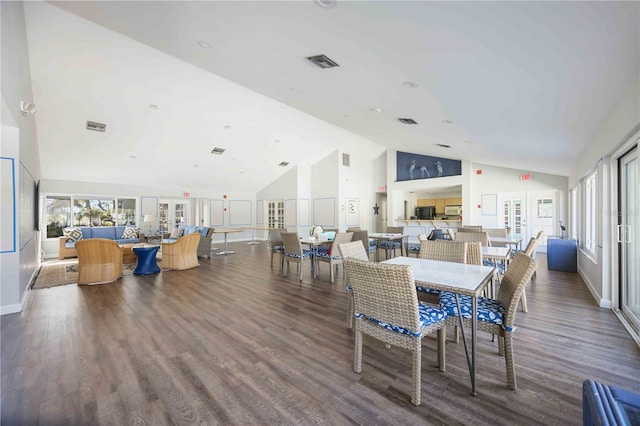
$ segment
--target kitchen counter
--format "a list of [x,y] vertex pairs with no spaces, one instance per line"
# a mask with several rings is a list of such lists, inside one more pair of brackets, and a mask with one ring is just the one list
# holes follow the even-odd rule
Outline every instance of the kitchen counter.
[[461,226],[461,220],[441,219],[433,219],[429,220],[419,219],[410,219],[408,220],[396,220],[396,222],[407,225],[415,225],[417,224],[421,226],[423,225],[430,226],[434,226],[438,223],[446,223],[446,226],[451,227],[457,227]]

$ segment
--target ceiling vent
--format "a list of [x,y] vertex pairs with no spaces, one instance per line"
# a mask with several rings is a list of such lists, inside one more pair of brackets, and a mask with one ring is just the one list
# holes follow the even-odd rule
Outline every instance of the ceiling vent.
[[419,124],[416,121],[410,118],[398,118],[399,121],[404,124]]
[[101,132],[105,132],[106,128],[106,124],[96,122],[88,121],[87,121],[86,125],[86,129]]
[[212,154],[221,155],[225,152],[225,149],[216,147],[211,152]]
[[451,146],[446,144],[435,144],[438,146],[444,148],[451,148]]
[[289,165],[289,162],[283,161],[278,164],[281,167],[285,167]]
[[315,55],[317,56],[313,56],[307,57],[308,60],[315,64],[319,67],[324,69],[338,67],[339,65],[334,61],[329,58],[325,55]]
[[351,155],[344,153],[342,155],[342,165],[346,167],[350,167],[350,156]]

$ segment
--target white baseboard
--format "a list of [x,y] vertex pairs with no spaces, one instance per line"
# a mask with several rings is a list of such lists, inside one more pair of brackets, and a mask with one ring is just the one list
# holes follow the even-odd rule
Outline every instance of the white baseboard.
[[608,309],[612,309],[612,300],[602,298],[600,294],[599,295],[588,278],[581,270],[582,269],[578,268],[578,272],[580,276],[581,276],[592,296],[597,303],[599,307]]

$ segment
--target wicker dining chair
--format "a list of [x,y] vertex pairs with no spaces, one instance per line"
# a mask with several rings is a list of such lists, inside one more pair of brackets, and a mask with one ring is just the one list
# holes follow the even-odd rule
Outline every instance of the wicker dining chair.
[[421,405],[421,369],[422,338],[433,331],[437,331],[438,363],[440,371],[445,371],[446,362],[445,351],[446,325],[446,313],[439,308],[418,302],[412,268],[406,265],[394,265],[360,260],[349,257],[344,259],[349,283],[353,288],[355,320],[355,336],[354,371],[359,374],[362,370],[362,355],[363,333],[373,337],[389,345],[394,345],[412,351],[412,382],[411,402],[415,405]]
[[471,242],[480,241],[483,246],[491,246],[489,235],[485,232],[481,231],[475,232],[460,232],[460,231],[455,234],[455,241]]
[[377,246],[375,242],[370,241],[367,230],[359,230],[357,231],[353,231],[353,236],[352,241],[356,241],[358,240],[362,242],[364,248],[368,255],[375,252],[377,248]]
[[[518,305],[525,288],[537,266],[536,261],[523,253],[518,252],[514,257],[502,280],[496,299],[479,297],[477,303],[477,329],[498,336],[499,354],[505,356],[507,381],[509,389],[516,389],[516,379],[512,336],[515,329],[515,319]],[[457,328],[458,312],[454,293],[444,292],[440,296],[440,307],[448,313],[447,323]],[[460,309],[465,326],[471,326],[471,317],[472,309],[470,296],[459,295]]]
[[[377,250],[385,250],[385,259],[389,259],[392,252],[394,257],[398,249],[402,254],[402,242],[395,240],[382,240],[376,242]],[[402,234],[404,231],[404,227],[399,226],[397,227],[387,227],[386,233],[398,234]]]
[[317,253],[318,267],[320,262],[329,263],[330,269],[330,277],[331,283],[334,283],[334,270],[337,270],[338,266],[343,263],[343,258],[340,254],[338,247],[341,244],[346,243],[351,241],[353,236],[353,232],[346,233],[337,233],[334,238],[328,250]]
[[312,266],[312,253],[308,250],[303,250],[297,232],[281,232],[281,236],[283,244],[284,250],[283,268],[282,271],[283,276],[287,276],[290,262],[297,264],[299,275],[299,281],[302,281],[304,267],[304,263],[307,262]]
[[286,232],[286,228],[275,228],[269,230],[269,243],[271,254],[270,265],[273,269],[273,263],[274,255],[278,254],[280,258],[279,261],[280,266],[280,270],[282,270],[284,258],[284,248],[281,235],[281,232]]
[[421,233],[417,235],[418,243],[410,243],[408,249],[408,255],[412,254],[410,253],[415,253],[417,258],[418,257],[420,250],[421,242],[423,241],[427,241],[428,239],[426,234],[425,233]]
[[[369,255],[360,241],[350,241],[352,242],[343,243],[338,245],[339,251],[344,261],[348,257],[359,259],[365,261],[369,261]],[[353,329],[354,318],[353,295],[352,288],[349,284],[348,279],[347,280],[346,289],[348,298],[347,299],[347,329]],[[346,266],[343,262],[343,267],[346,271]]]

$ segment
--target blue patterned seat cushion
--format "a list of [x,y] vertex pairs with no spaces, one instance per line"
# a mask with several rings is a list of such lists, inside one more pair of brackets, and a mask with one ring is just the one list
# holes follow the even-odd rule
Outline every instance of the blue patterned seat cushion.
[[409,335],[415,337],[422,337],[422,328],[441,321],[445,320],[448,314],[443,310],[436,307],[425,304],[419,303],[418,306],[420,321],[420,330],[416,332],[396,325],[386,323],[369,316],[359,313],[354,314],[356,318],[364,318],[372,322],[377,325],[394,332]]
[[284,246],[278,245],[274,246],[272,246],[271,249],[277,251],[284,251]]
[[341,259],[341,256],[339,255],[332,255],[328,252],[318,252],[317,255],[318,257],[336,260]]
[[311,252],[308,250],[303,250],[302,256],[297,254],[287,253],[285,251],[284,255],[288,257],[297,258],[306,258],[311,256]]
[[388,249],[395,248],[399,248],[400,246],[400,242],[394,241],[378,241],[377,244],[379,247],[386,248],[390,248]]
[[504,263],[500,262],[496,262],[485,259],[483,259],[483,264],[484,266],[497,267],[500,274],[504,274],[505,272],[505,267]]
[[412,251],[420,251],[421,244],[410,244],[409,246],[409,250]]
[[416,285],[416,289],[419,291],[424,293],[435,294],[437,295],[441,293],[441,291],[439,290],[434,289],[418,285]]
[[[507,331],[512,332],[516,327],[508,327],[503,324],[505,312],[504,308],[498,300],[482,297],[478,297],[477,306],[477,320],[485,322],[500,325]],[[440,298],[440,307],[444,310],[451,316],[457,316],[458,312],[454,294],[449,292],[442,292]],[[471,297],[464,295],[458,295],[463,318],[471,318]]]

